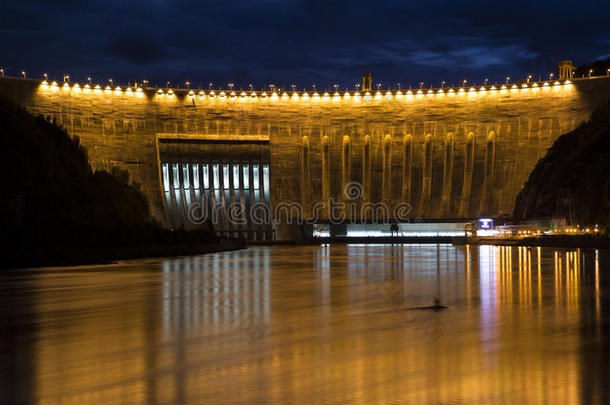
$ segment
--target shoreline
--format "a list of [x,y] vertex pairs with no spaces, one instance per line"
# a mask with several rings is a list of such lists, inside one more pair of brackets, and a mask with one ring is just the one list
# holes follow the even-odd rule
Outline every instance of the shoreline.
[[470,237],[454,238],[453,244],[460,245],[484,245],[507,246],[549,247],[566,248],[581,248],[604,249],[610,249],[610,239],[602,236],[597,237],[579,236],[547,236],[543,237],[507,238],[479,237]]
[[96,265],[110,264],[125,260],[131,260],[153,258],[167,258],[223,252],[245,249],[249,245],[241,241],[220,241],[215,243],[201,244],[159,245],[119,247],[91,248],[67,248],[50,252],[46,255],[37,256],[29,261],[25,260],[19,263],[9,262],[0,264],[0,269],[7,271],[49,267]]

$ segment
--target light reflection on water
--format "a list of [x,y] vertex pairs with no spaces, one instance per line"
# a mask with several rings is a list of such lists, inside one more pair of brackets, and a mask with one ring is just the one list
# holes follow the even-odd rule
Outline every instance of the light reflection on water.
[[[608,303],[603,294],[608,284],[604,268],[610,257],[605,251],[512,247],[428,245],[337,245],[257,247],[241,251],[162,260],[139,260],[110,265],[7,272],[1,283],[2,375],[0,403],[328,403],[543,403],[564,404],[607,403],[609,399],[605,375],[608,371]],[[436,295],[447,308],[441,311],[414,308],[431,306]]]

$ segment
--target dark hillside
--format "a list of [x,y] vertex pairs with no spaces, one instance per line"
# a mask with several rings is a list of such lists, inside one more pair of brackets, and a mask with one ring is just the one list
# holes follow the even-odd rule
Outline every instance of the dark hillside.
[[[2,190],[0,194],[0,239],[3,249],[0,265],[22,267],[33,265],[86,263],[93,253],[92,261],[144,255],[156,255],[151,246],[161,246],[216,242],[215,236],[209,232],[172,232],[163,230],[151,215],[148,203],[138,184],[130,183],[127,171],[114,169],[109,172],[92,170],[85,150],[79,143],[78,138],[71,138],[66,131],[42,117],[36,117],[0,95],[0,167]],[[135,249],[140,253],[126,253],[125,249]],[[168,255],[167,248],[158,254]]]
[[580,225],[592,225],[597,224],[601,227],[610,227],[610,99],[594,111],[589,120],[573,131],[559,137],[541,160],[537,163],[524,188],[517,197],[514,214],[515,219],[519,220],[543,217],[562,216],[572,213]]

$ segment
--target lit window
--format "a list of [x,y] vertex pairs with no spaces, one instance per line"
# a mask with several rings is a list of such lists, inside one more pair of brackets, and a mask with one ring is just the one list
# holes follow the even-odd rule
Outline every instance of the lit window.
[[173,182],[174,188],[179,188],[180,184],[179,177],[179,169],[178,164],[172,164]]
[[169,176],[169,168],[167,163],[164,163],[162,166],[163,183],[164,189],[166,192],[170,191]]
[[189,164],[185,164],[183,166],[182,164],[183,178],[183,184],[185,189],[189,189],[190,187]]
[[199,173],[199,169],[198,164],[194,164],[192,165],[193,171],[193,185],[195,189],[199,189],[200,187]]

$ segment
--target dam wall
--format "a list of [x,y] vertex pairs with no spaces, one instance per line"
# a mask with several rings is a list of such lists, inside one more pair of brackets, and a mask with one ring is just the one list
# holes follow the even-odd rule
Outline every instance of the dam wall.
[[[278,204],[297,203],[304,208],[300,215],[309,216],[317,203],[326,201],[383,202],[392,207],[400,203],[411,204],[410,216],[426,219],[472,218],[482,216],[498,217],[512,214],[516,197],[534,166],[558,136],[572,130],[589,117],[593,109],[610,95],[610,79],[604,77],[571,81],[523,83],[477,87],[370,92],[310,93],[205,91],[180,89],[124,88],[65,83],[54,84],[36,80],[2,77],[0,81],[0,93],[35,113],[50,117],[82,141],[94,169],[108,169],[115,165],[128,170],[132,178],[139,183],[150,200],[153,213],[168,227],[181,222],[172,218],[169,190],[178,187],[193,188],[195,178],[203,187],[202,177],[208,176],[213,190],[213,164],[220,164],[218,177],[237,169],[242,183],[229,183],[242,194],[218,192],[215,198],[227,202],[252,197],[252,201],[264,201],[263,194],[268,193],[269,215],[282,222],[273,211]],[[268,172],[268,185],[251,186],[266,167]],[[228,190],[228,176],[217,190]],[[352,185],[355,191],[349,196],[345,192]],[[188,226],[190,222],[183,219],[179,226]],[[358,211],[350,217],[367,216]],[[329,213],[322,210],[320,216],[325,219]],[[244,191],[244,180],[250,188]]]

